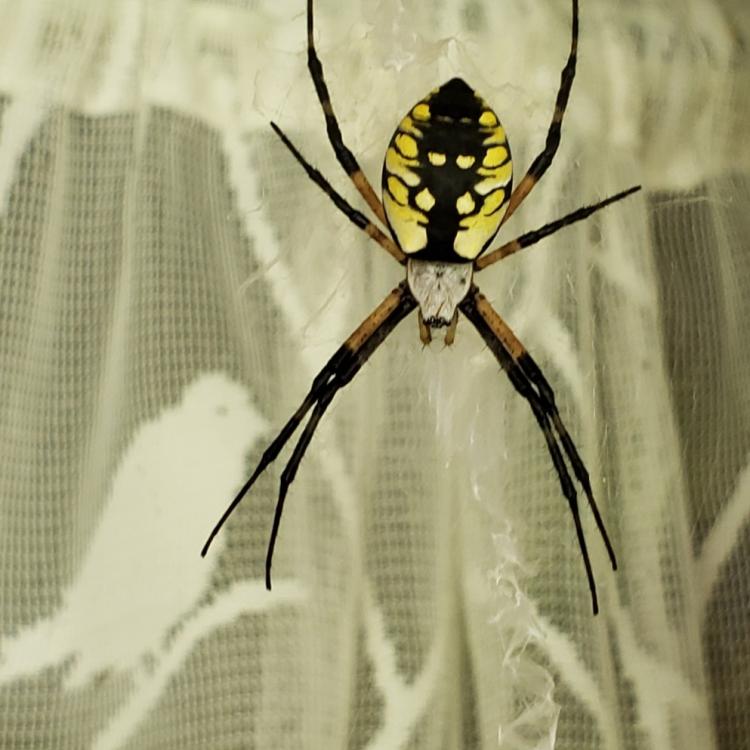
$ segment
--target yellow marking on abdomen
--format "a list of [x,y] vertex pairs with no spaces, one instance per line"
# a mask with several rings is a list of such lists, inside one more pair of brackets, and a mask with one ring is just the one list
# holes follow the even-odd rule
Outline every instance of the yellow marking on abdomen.
[[508,150],[503,146],[494,146],[487,150],[482,161],[482,166],[490,168],[500,166],[506,159],[508,155]]
[[[468,260],[472,260],[479,255],[486,240],[483,233],[477,231],[474,225],[476,222],[476,217],[472,217],[472,226],[462,231],[458,231],[454,239],[453,248],[457,255]],[[462,220],[462,224],[467,220]]]
[[488,216],[483,213],[470,215],[460,220],[458,225],[463,228],[457,232],[453,243],[453,249],[459,256],[468,260],[472,260],[478,256],[484,247],[498,229],[502,216],[502,211]]
[[488,196],[484,201],[481,210],[486,217],[499,209],[505,200],[506,194],[504,189],[500,188]]
[[475,157],[470,155],[460,155],[456,157],[456,163],[459,168],[464,169],[468,169],[473,165],[475,161]]
[[492,176],[480,181],[474,186],[474,190],[479,194],[485,196],[500,187],[504,187],[510,180],[512,176],[512,163],[508,162],[505,166],[497,169]]
[[430,151],[428,154],[428,159],[431,164],[435,166],[441,166],[445,164],[446,160],[446,154],[442,153]]
[[487,138],[484,139],[483,144],[484,146],[503,145],[507,143],[506,135],[502,126],[498,125]]
[[484,127],[492,127],[497,126],[498,122],[497,118],[493,112],[489,110],[484,110],[479,118],[479,124]]
[[456,208],[459,214],[466,215],[464,214],[469,214],[475,209],[475,203],[470,193],[467,191],[456,200]]
[[435,199],[434,197],[428,188],[424,188],[415,196],[415,203],[421,208],[426,211],[430,211],[435,204]]
[[422,102],[413,107],[412,114],[416,120],[427,121],[430,119],[430,109],[428,104]]
[[423,133],[414,124],[411,118],[407,114],[401,122],[398,129],[405,132],[410,134],[418,138],[423,138]]
[[401,249],[405,254],[413,254],[423,249],[427,244],[427,234],[425,226],[427,220],[425,215],[409,206],[402,206],[393,199],[388,192],[384,192],[383,201],[386,214]]
[[404,206],[408,204],[408,200],[409,192],[407,187],[397,178],[393,176],[389,176],[387,179],[387,187],[389,192],[396,202]]
[[405,159],[399,155],[395,148],[389,147],[386,152],[385,167],[387,172],[400,178],[402,182],[411,187],[414,187],[420,184],[420,177],[408,167],[412,166],[418,166],[418,161]]
[[414,138],[407,134],[399,133],[395,138],[395,145],[404,157],[412,159],[417,157],[418,151],[417,143]]

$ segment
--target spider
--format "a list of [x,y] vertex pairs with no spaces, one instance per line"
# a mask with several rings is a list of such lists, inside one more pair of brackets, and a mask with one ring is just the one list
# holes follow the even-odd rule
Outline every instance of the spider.
[[576,490],[567,464],[583,490],[615,571],[618,563],[594,497],[587,469],[557,410],[553,389],[525,347],[476,286],[474,275],[491,265],[641,189],[638,185],[587,206],[485,252],[501,226],[508,220],[552,163],[560,141],[561,127],[575,73],[578,37],[578,0],[572,0],[571,48],[562,73],[554,110],[544,146],[516,188],[512,190],[512,161],[506,133],[491,106],[459,77],[450,80],[418,101],[400,121],[386,151],[382,174],[382,203],[343,139],[314,44],[312,0],[307,0],[307,64],[325,119],[328,137],[337,159],[381,225],[351,206],[308,161],[274,121],[270,125],[310,178],[348,219],[406,268],[406,276],[340,346],[313,381],[307,396],[263,453],[259,463],[212,530],[201,552],[204,557],[213,539],[254,483],[272,462],[310,412],[310,416],[282,473],[265,566],[266,589],[270,590],[272,561],[286,495],[317,427],[337,392],[349,383],[374,352],[404,318],[416,309],[421,342],[429,345],[434,331],[445,327],[445,344],[454,342],[459,312],[474,326],[518,392],[527,401],[542,433],[572,515],[590,591],[594,616],[598,611],[597,592],[580,516]]

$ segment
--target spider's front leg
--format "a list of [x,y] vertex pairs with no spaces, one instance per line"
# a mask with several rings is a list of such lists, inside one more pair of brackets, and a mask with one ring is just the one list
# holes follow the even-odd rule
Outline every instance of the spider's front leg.
[[[595,582],[580,517],[577,495],[563,455],[563,450],[573,470],[573,473],[583,488],[609,556],[613,569],[617,567],[615,554],[593,495],[588,473],[578,451],[563,422],[556,405],[553,391],[540,369],[510,328],[489,303],[475,285],[459,306],[462,313],[470,320],[493,353],[515,388],[528,402],[543,433],[564,494],[568,502],[573,518],[590,589],[594,614],[598,613],[598,602]],[[562,445],[562,452],[558,440]]]
[[321,62],[316,51],[314,41],[314,23],[313,0],[307,0],[307,36],[308,68],[320,103],[325,117],[327,133],[337,159],[357,189],[383,225],[388,225],[382,203],[377,196],[354,155],[344,142],[326,83]]
[[353,208],[344,197],[339,194],[316,168],[311,165],[276,123],[271,122],[271,127],[296,160],[303,168],[310,179],[323,190],[338,209],[356,226],[377,242],[393,257],[402,265],[406,263],[406,256],[394,241],[380,230],[375,224],[359,211]]
[[576,70],[579,23],[578,0],[572,0],[571,43],[569,54],[561,73],[561,77],[553,114],[549,127],[544,147],[534,160],[523,178],[518,184],[511,194],[507,209],[501,223],[504,224],[511,216],[547,170],[552,163],[560,143],[562,123],[567,106]]
[[211,532],[201,552],[205,556],[214,538],[258,478],[274,460],[310,411],[312,412],[281,475],[279,491],[266,560],[266,589],[271,590],[271,565],[285,500],[289,488],[320,421],[337,392],[350,382],[364,364],[400,321],[416,307],[416,303],[405,282],[401,282],[359,326],[338,349],[315,378],[306,397],[264,452],[255,470],[229,505]]

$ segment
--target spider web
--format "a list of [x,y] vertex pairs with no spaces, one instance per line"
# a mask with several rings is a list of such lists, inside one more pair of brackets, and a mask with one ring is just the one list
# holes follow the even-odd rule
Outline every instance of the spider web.
[[[402,269],[358,232],[305,177],[266,125],[272,117],[354,206],[362,203],[335,161],[305,64],[303,2],[113,3],[0,3],[0,211],[0,422],[5,471],[0,472],[0,748],[270,748],[580,750],[730,749],[747,747],[750,656],[746,609],[750,576],[750,348],[742,327],[748,316],[750,17],[742,2],[582,2],[580,57],[560,150],[550,170],[502,232],[506,239],[640,181],[647,191],[480,274],[480,287],[523,340],[554,386],[561,412],[588,466],[621,568],[612,575],[591,517],[583,517],[601,599],[595,620],[569,514],[533,416],[464,319],[453,347],[421,347],[415,318],[401,324],[330,408],[290,491],[278,544],[273,593],[263,588],[263,562],[282,461],[261,479],[203,561],[198,552],[213,522],[334,349],[402,277]],[[389,0],[343,6],[320,0],[316,28],[319,50],[346,141],[376,187],[385,146],[403,112],[435,85],[459,74],[494,106],[508,131],[518,179],[543,142],[569,40],[569,0],[423,3]]]

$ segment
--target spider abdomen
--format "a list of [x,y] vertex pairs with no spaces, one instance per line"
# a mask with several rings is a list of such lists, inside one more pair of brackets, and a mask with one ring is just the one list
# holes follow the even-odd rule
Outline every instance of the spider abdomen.
[[419,101],[400,122],[387,149],[382,176],[383,201],[386,215],[394,237],[405,254],[419,259],[447,262],[467,262],[478,257],[495,235],[507,208],[512,186],[512,160],[505,132],[496,115],[486,102],[459,78],[454,78]]

